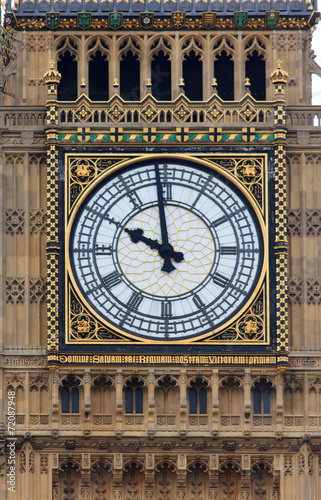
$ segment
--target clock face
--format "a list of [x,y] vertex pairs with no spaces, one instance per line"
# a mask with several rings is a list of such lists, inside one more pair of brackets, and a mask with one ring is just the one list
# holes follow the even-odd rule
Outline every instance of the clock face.
[[70,222],[69,257],[72,278],[80,293],[91,309],[105,324],[134,338],[171,342],[202,336],[219,330],[237,317],[249,301],[254,290],[262,278],[262,268],[264,249],[260,217],[240,188],[235,185],[230,176],[223,176],[213,168],[161,158],[117,170],[103,178],[91,193],[85,197],[77,214]]

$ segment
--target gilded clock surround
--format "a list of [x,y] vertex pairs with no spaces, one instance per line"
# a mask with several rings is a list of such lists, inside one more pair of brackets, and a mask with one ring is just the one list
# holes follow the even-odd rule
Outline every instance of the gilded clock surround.
[[[241,346],[250,346],[250,350],[255,346],[268,346],[270,341],[269,285],[268,256],[268,196],[267,173],[268,153],[251,153],[243,154],[230,152],[223,154],[174,154],[165,156],[175,159],[187,160],[211,167],[233,181],[248,199],[259,219],[265,243],[265,257],[260,279],[250,298],[242,308],[235,319],[213,333],[182,341],[175,341],[183,348],[189,344],[207,348],[211,345],[215,345],[216,349],[230,343]],[[102,179],[129,164],[135,165],[143,160],[156,158],[160,155],[140,154],[110,154],[98,155],[94,153],[66,153],[64,157],[66,168],[65,196],[66,202],[65,216],[66,224],[64,231],[67,235],[66,241],[69,241],[69,234],[72,221],[83,201]],[[142,344],[149,350],[148,344],[159,344],[169,346],[163,341],[148,341],[126,334],[115,328],[111,329],[85,301],[73,279],[69,279],[70,269],[68,264],[66,271],[65,290],[65,310],[68,316],[65,326],[65,346],[103,344],[114,350],[117,344],[127,345]],[[68,244],[66,244],[66,261],[68,261]]]
[[[229,356],[233,361],[213,356],[213,362],[221,364],[230,363],[245,364],[253,362],[252,352],[262,353],[266,350],[267,355],[256,363],[268,363],[286,364],[288,359],[288,346],[286,288],[286,271],[287,245],[285,217],[286,195],[284,188],[285,169],[284,154],[284,142],[286,137],[284,105],[284,86],[288,76],[278,65],[278,69],[272,73],[271,78],[274,86],[275,100],[267,103],[274,112],[274,125],[273,132],[266,133],[259,125],[240,128],[227,127],[223,131],[216,127],[194,131],[192,127],[180,127],[170,133],[159,124],[152,128],[144,128],[143,133],[137,133],[130,125],[114,128],[104,127],[104,133],[93,125],[69,130],[66,126],[61,130],[60,123],[64,106],[57,101],[56,92],[58,77],[54,69],[46,74],[46,82],[48,86],[47,117],[47,143],[49,155],[49,167],[52,172],[51,181],[57,177],[58,168],[57,155],[71,147],[79,153],[87,152],[94,153],[96,146],[110,156],[110,160],[114,163],[118,145],[122,147],[122,159],[131,157],[131,151],[142,151],[151,140],[153,148],[169,146],[172,153],[179,154],[188,146],[194,147],[199,157],[210,161],[207,147],[216,145],[228,153],[239,152],[240,141],[245,145],[243,161],[247,161],[253,152],[251,146],[266,148],[274,159],[275,184],[273,188],[274,201],[270,207],[275,211],[275,230],[279,237],[266,233],[270,257],[275,254],[272,265],[275,282],[270,290],[275,286],[276,292],[273,296],[272,307],[268,282],[264,283],[264,295],[269,313],[264,309],[264,317],[257,316],[257,311],[261,311],[261,302],[249,311],[242,311],[246,315],[246,322],[235,323],[228,335],[243,337],[239,345],[235,343],[235,351],[247,354],[242,359],[237,355]],[[51,273],[54,280],[48,296],[50,304],[48,310],[48,363],[54,365],[60,362],[83,363],[105,363],[104,359],[95,357],[93,344],[93,354],[88,356],[71,355],[67,353],[88,350],[83,340],[77,339],[74,344],[66,344],[64,334],[62,344],[56,327],[57,319],[54,314],[57,294],[61,286],[61,276],[59,280]],[[252,165],[244,163],[240,171],[242,189],[253,191],[256,206],[264,207],[266,193],[261,190],[257,177],[258,172]],[[77,164],[78,173],[86,172],[82,179],[74,171],[73,184],[73,199],[79,196],[92,172],[90,168]],[[90,311],[86,311],[87,317],[80,319],[80,328],[84,330],[101,331],[101,327],[96,317],[90,318]],[[126,357],[126,342],[135,349],[135,342],[122,339],[106,340],[105,346],[108,352],[115,352],[115,345],[121,345]],[[219,353],[224,351],[224,343],[217,339],[207,342],[202,339],[205,351]],[[49,217],[48,252],[51,253],[49,239],[58,239]],[[72,299],[77,311],[84,305],[73,289]],[[48,207],[58,206],[58,193],[53,197],[48,196]],[[178,351],[182,354],[188,345],[177,345]],[[102,335],[107,338],[118,332],[105,331]],[[230,107],[229,103],[220,103],[223,112]],[[240,101],[233,104],[235,109],[246,104]],[[169,362],[180,363],[174,354]],[[251,98],[248,94],[245,99],[251,108]],[[240,115],[246,126],[249,119]],[[258,338],[258,342],[249,340],[250,336]],[[266,337],[262,342],[261,329]],[[56,260],[56,271],[58,266],[58,254]],[[274,318],[271,324],[271,310]],[[138,102],[137,112],[141,109]],[[112,99],[118,99],[117,93]],[[144,351],[148,359],[148,350]],[[203,361],[208,364],[208,358]],[[187,362],[193,364],[196,360]],[[73,201],[66,203],[72,205]],[[229,341],[225,340],[227,347]]]

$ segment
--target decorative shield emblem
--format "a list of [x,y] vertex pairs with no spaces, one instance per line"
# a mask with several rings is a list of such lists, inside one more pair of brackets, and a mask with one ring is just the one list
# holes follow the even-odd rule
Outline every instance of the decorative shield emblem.
[[77,16],[77,22],[78,26],[82,29],[87,29],[91,24],[91,13],[85,12],[79,12]]
[[143,12],[141,13],[140,14],[140,23],[142,28],[147,29],[152,27],[154,23],[154,13],[148,12]]
[[265,13],[265,23],[268,28],[274,28],[278,25],[279,19],[279,12],[277,11],[270,11]]
[[186,13],[177,11],[178,12],[172,12],[172,27],[176,28],[174,29],[179,29],[185,26],[185,17]]
[[60,14],[57,12],[51,12],[46,14],[46,23],[47,25],[50,29],[54,29],[58,27],[60,23]]
[[109,14],[109,26],[113,29],[117,29],[121,27],[122,26],[123,14],[119,12],[112,12],[110,13]]
[[244,28],[247,24],[248,18],[248,13],[244,11],[235,11],[234,16],[234,21],[235,27],[239,28],[240,29]]
[[7,28],[11,27],[10,28],[14,29],[17,23],[16,17],[14,13],[12,12],[10,13],[6,13],[5,16],[5,21],[4,21],[6,29]]
[[215,27],[216,23],[216,12],[203,12],[202,17],[202,23],[204,28],[206,29],[210,29]]

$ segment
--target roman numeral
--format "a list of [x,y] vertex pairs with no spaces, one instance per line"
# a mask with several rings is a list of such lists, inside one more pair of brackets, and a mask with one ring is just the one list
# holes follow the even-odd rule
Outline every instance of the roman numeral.
[[172,303],[170,302],[165,301],[161,303],[161,315],[164,317],[171,317],[172,315]]
[[127,302],[127,306],[132,309],[137,310],[143,300],[143,297],[136,292],[133,292],[131,296]]
[[200,309],[204,307],[204,304],[201,299],[197,294],[194,294],[193,298],[192,299],[195,305]]
[[226,216],[222,216],[222,217],[213,222],[212,221],[212,226],[215,227],[216,227],[226,222],[227,220],[228,222],[228,217]]
[[213,278],[213,282],[217,285],[223,288],[224,288],[228,285],[229,281],[229,279],[222,275],[218,273],[217,272]]
[[235,246],[224,246],[220,247],[219,251],[221,255],[236,255],[237,253],[237,247]]
[[172,198],[172,184],[170,183],[163,183],[165,184],[163,186],[165,190],[164,197],[167,200],[171,200]]
[[112,246],[110,245],[101,245],[95,244],[95,255],[108,255],[108,256],[112,255]]
[[117,285],[122,281],[120,275],[115,271],[111,273],[102,278],[103,281],[106,287],[110,289]]

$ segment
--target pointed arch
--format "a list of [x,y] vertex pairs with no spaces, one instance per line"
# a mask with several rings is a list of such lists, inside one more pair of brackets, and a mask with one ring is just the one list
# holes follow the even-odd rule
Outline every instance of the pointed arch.
[[78,42],[72,37],[69,36],[58,40],[56,47],[57,65],[57,69],[61,74],[61,79],[58,86],[57,99],[63,101],[73,101],[77,99],[78,95]]
[[244,42],[245,66],[245,77],[250,79],[250,91],[253,98],[257,100],[266,100],[266,40],[264,40],[260,37],[256,36],[254,37],[248,37]]
[[142,56],[140,41],[135,37],[126,37],[121,39],[118,45],[119,49],[119,76],[120,74],[119,88],[120,96],[126,101],[136,101],[140,99],[140,63]]
[[104,38],[98,37],[98,38],[91,40],[88,46],[87,52],[88,64],[88,97],[93,101],[107,101],[109,97],[109,46]]

